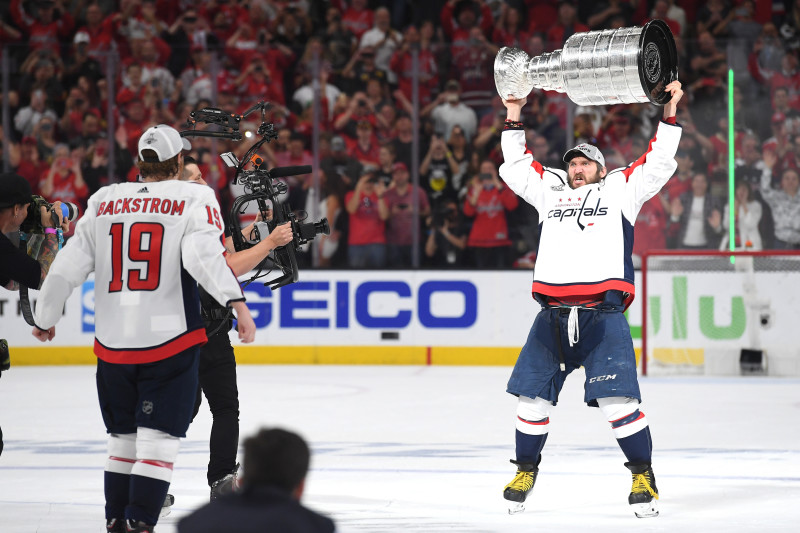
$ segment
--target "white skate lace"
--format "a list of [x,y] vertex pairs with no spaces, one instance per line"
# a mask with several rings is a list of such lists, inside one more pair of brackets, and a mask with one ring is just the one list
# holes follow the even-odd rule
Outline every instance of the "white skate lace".
[[568,319],[568,338],[570,347],[579,342],[579,333],[578,306],[574,306],[570,308],[570,313]]

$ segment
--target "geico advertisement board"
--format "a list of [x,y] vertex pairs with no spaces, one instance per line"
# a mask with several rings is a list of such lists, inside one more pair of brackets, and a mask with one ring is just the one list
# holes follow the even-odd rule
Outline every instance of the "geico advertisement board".
[[[481,346],[522,347],[539,307],[529,294],[532,278],[530,271],[301,271],[300,281],[273,292],[257,281],[243,288],[257,327],[256,345],[309,346]],[[798,283],[786,273],[760,273],[755,284],[750,284],[738,273],[652,273],[649,280],[650,347],[688,347],[793,344],[791,332],[798,297],[790,297]],[[57,328],[56,338],[45,346],[88,346],[93,343],[94,321],[94,282],[91,278],[72,293]],[[19,293],[0,289],[0,337],[8,339],[11,346],[39,346],[19,312]],[[635,346],[641,346],[641,298],[637,298],[627,313]],[[637,294],[641,294],[640,275],[636,274]],[[34,305],[38,291],[30,291]]]
[[[522,346],[539,307],[530,294],[532,275],[530,271],[305,271],[300,272],[300,281],[273,291],[257,281],[245,286],[244,293],[258,329],[255,343],[290,346],[326,345],[331,346],[391,344],[405,346]],[[78,346],[93,344],[95,312],[103,312],[94,308],[94,282],[92,277],[72,293],[65,307],[64,315],[56,327],[56,337],[50,345]],[[18,293],[5,290],[0,296],[0,335],[16,346],[34,346],[38,344],[19,312]],[[30,291],[31,299],[34,304],[39,292]]]

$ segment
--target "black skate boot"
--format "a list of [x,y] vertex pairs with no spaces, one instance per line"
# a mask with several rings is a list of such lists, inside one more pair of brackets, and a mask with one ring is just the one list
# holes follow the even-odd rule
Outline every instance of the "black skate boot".
[[659,498],[653,471],[650,464],[644,463],[639,464],[625,463],[625,466],[632,472],[632,488],[629,496],[628,501],[637,517],[641,518],[658,516],[659,512],[656,506],[656,500]]
[[115,519],[107,519],[106,528],[107,533],[126,533],[125,519],[113,518]]
[[538,464],[519,462],[513,460],[509,461],[517,466],[517,472],[513,480],[504,488],[503,497],[510,502],[508,510],[509,514],[515,514],[524,511],[525,508],[524,503],[528,493],[532,490],[538,474]]
[[161,510],[159,516],[161,518],[168,516],[171,512],[171,508],[174,504],[175,499],[173,495],[167,494]]
[[126,533],[154,533],[154,526],[146,524],[140,521],[128,520],[126,524]]
[[237,464],[233,472],[216,481],[211,485],[210,498],[212,501],[222,496],[230,494],[238,489],[238,476],[239,464]]

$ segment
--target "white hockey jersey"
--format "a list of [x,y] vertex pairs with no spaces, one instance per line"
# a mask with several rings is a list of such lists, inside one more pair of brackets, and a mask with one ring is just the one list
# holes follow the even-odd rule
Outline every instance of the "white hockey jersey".
[[613,170],[600,182],[573,189],[569,186],[566,171],[542,166],[527,149],[524,130],[508,130],[503,132],[501,142],[505,162],[499,167],[500,176],[514,192],[537,209],[541,228],[541,235],[534,272],[532,292],[561,299],[598,295],[610,290],[619,290],[626,294],[625,307],[629,306],[634,296],[634,274],[632,255],[634,233],[633,226],[641,206],[658,192],[678,168],[674,158],[683,128],[661,121],[645,155],[625,168]]
[[75,234],[57,256],[44,282],[36,307],[35,322],[44,329],[56,324],[64,304],[73,289],[83,283],[91,272],[95,271],[95,354],[104,361],[128,364],[158,361],[206,341],[204,323],[201,317],[197,282],[221,304],[244,299],[236,277],[226,263],[221,239],[223,226],[218,203],[212,189],[200,184],[172,180],[160,182],[126,183],[103,187],[89,199],[87,210],[76,226]]

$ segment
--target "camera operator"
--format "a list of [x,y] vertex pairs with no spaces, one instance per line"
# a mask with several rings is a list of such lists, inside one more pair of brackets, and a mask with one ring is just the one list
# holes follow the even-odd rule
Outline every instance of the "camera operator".
[[[211,488],[211,500],[215,499],[221,495],[231,492],[236,482],[236,461],[239,433],[239,407],[235,357],[228,333],[232,326],[232,318],[226,310],[201,288],[200,297],[208,340],[200,349],[199,370],[199,383],[193,417],[199,412],[202,394],[205,394],[213,419],[209,444],[210,456],[207,473],[208,484]],[[251,248],[235,252],[230,237],[226,238],[226,262],[236,276],[244,275],[258,265],[274,248],[288,244],[293,238],[291,225],[287,223],[277,227]],[[192,158],[185,157],[183,179],[205,185],[200,169]],[[246,239],[252,230],[252,225],[242,230]],[[172,498],[168,498],[164,506],[172,505]]]
[[38,289],[43,282],[58,250],[59,244],[56,227],[65,231],[69,231],[69,221],[64,221],[61,211],[60,202],[54,202],[53,209],[60,224],[55,227],[50,210],[41,207],[41,224],[45,229],[44,239],[38,242],[38,246],[33,247],[31,257],[24,250],[17,247],[6,235],[18,232],[28,213],[28,208],[32,198],[32,190],[26,179],[14,173],[5,173],[0,176],[0,285],[9,290],[17,290],[20,284],[31,289]]

